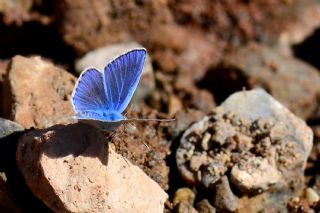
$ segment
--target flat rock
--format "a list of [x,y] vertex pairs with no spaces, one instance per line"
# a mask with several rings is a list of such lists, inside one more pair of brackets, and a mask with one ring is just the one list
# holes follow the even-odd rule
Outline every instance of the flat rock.
[[62,123],[66,124],[72,122],[73,109],[69,100],[76,80],[76,78],[67,72],[43,60],[39,57],[34,57],[28,58],[20,56],[15,56],[12,60],[8,73],[8,78],[4,87],[3,93],[4,103],[4,116],[20,124],[25,128],[35,127],[38,128],[43,128],[51,126],[55,124]]
[[119,155],[113,149],[108,148],[108,144],[103,134],[91,127],[81,124],[71,124],[67,126],[61,125],[57,125],[47,129],[30,131],[21,138],[16,154],[18,165],[28,185],[36,196],[44,202],[49,207],[56,212],[157,212],[162,213],[164,209],[164,203],[168,196],[160,187],[141,170]]
[[[258,212],[264,209],[273,208],[281,212],[285,210],[289,198],[301,193],[304,183],[304,171],[307,159],[312,148],[313,134],[311,130],[304,121],[297,117],[262,89],[257,89],[250,91],[238,92],[232,95],[209,115],[189,127],[182,136],[176,155],[177,166],[182,177],[188,184],[203,187],[210,191],[215,188],[213,200],[219,210],[243,212]],[[230,189],[229,182],[237,189],[237,195]]]
[[[89,52],[76,62],[76,70],[79,74],[85,69],[90,67],[94,67],[103,72],[105,66],[110,62],[120,55],[125,53],[133,49],[138,48],[143,48],[143,46],[135,42],[128,42],[126,43],[121,43],[109,45],[93,50]],[[151,93],[151,92],[155,87],[155,83],[153,69],[150,57],[147,54],[147,56],[139,84],[133,98],[133,101],[138,101],[142,99]]]

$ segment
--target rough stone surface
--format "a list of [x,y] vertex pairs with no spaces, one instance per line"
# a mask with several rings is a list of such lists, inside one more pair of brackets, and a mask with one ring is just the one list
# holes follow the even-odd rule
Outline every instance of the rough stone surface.
[[[300,194],[304,183],[304,171],[307,159],[311,151],[313,136],[311,129],[300,119],[296,117],[287,109],[260,88],[250,91],[238,92],[229,97],[222,105],[213,111],[212,115],[206,117],[191,126],[183,135],[176,153],[176,158],[179,172],[184,180],[191,185],[200,185],[210,190],[214,189],[216,193],[213,199],[216,207],[222,210],[245,212],[256,212],[266,208],[274,208],[280,211],[284,210],[290,196]],[[239,191],[236,195],[230,190],[229,181]]]
[[60,123],[68,123],[72,122],[73,109],[69,100],[76,80],[74,76],[59,68],[54,66],[50,63],[43,60],[39,57],[28,58],[20,56],[15,56],[12,60],[5,86],[3,91],[4,105],[4,116],[20,124],[25,128],[35,127],[40,128],[45,128]]
[[292,111],[292,112],[305,119],[313,115],[317,107],[318,103],[317,99],[320,93],[320,75],[317,69],[297,59],[290,56],[285,56],[276,49],[252,43],[249,45],[239,49],[226,56],[222,64],[218,66],[211,72],[209,72],[204,80],[210,85],[208,87],[214,91],[221,91],[222,97],[217,98],[221,100],[233,92],[240,90],[244,87],[247,89],[262,87]]
[[216,213],[216,208],[213,207],[207,199],[205,199],[201,200],[201,201],[197,203],[196,208],[199,212],[200,213]]
[[[89,52],[79,60],[77,61],[76,66],[76,72],[80,73],[87,68],[91,67],[95,67],[101,71],[103,71],[106,64],[110,62],[120,55],[125,53],[133,49],[138,48],[142,48],[144,47],[135,42],[129,42],[127,43],[122,43],[110,45],[105,46],[94,50]],[[155,86],[154,76],[152,64],[149,55],[147,56],[138,87],[134,94],[133,101],[138,101],[142,99],[148,95],[154,90]]]
[[177,190],[174,195],[173,201],[173,205],[175,206],[179,204],[180,202],[184,201],[188,202],[192,205],[193,205],[195,198],[195,193],[190,189],[186,187],[185,187]]
[[284,181],[282,176],[280,172],[265,159],[258,157],[253,157],[246,161],[243,161],[233,167],[230,174],[232,182],[244,193],[251,193],[268,190],[271,185]]
[[24,130],[22,126],[17,123],[13,122],[12,121],[1,118],[0,119],[0,139],[5,137],[13,133],[18,131],[22,131]]
[[220,181],[216,186],[216,190],[215,188],[216,195],[214,198],[214,202],[215,206],[219,209],[226,210],[231,212],[235,212],[238,208],[239,202],[239,198],[233,194],[227,177],[225,176],[223,176],[220,180]]
[[121,156],[115,153],[113,149],[109,148],[104,136],[94,128],[81,124],[71,124],[67,126],[57,125],[47,129],[30,131],[21,138],[16,154],[18,165],[28,185],[36,196],[42,200],[53,210],[57,212],[157,212],[162,213],[164,209],[164,203],[167,198],[167,194],[151,179],[139,169]]

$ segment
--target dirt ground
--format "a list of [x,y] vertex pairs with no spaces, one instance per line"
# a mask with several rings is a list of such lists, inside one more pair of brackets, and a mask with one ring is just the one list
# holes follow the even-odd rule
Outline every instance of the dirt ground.
[[[27,56],[39,55],[76,75],[75,66],[76,61],[91,50],[110,44],[135,41],[146,47],[152,61],[156,85],[155,90],[132,110],[128,110],[128,117],[176,118],[175,122],[140,122],[123,126],[114,133],[105,135],[110,138],[115,149],[130,161],[137,165],[166,190],[170,197],[166,204],[166,212],[184,212],[175,208],[173,200],[178,189],[182,187],[193,187],[184,182],[178,174],[175,155],[181,135],[193,123],[209,113],[235,91],[260,87],[264,88],[307,122],[315,134],[313,147],[305,172],[305,188],[312,187],[320,191],[319,170],[320,142],[320,128],[319,106],[320,84],[317,85],[320,66],[318,55],[320,46],[320,24],[317,20],[320,16],[315,11],[320,5],[318,1],[264,0],[253,1],[247,0],[224,1],[198,0],[194,1],[156,0],[147,1],[143,0],[116,1],[100,0],[88,1],[54,0],[22,0],[0,5],[0,82],[3,82],[6,74],[1,67],[6,67],[11,58],[17,54]],[[304,189],[302,194],[292,198],[287,206],[288,212],[320,212],[320,202],[309,203]],[[291,72],[290,62],[298,60],[308,64],[300,68],[308,75],[302,77],[296,72]],[[197,190],[195,201],[199,203],[208,195],[201,185]],[[281,55],[281,60],[273,60],[264,55],[264,46],[271,49],[265,50]],[[254,147],[259,152],[266,152],[267,147]],[[259,47],[253,50],[245,48],[253,44]],[[260,73],[255,73],[255,64],[259,64]],[[290,70],[279,77],[279,70]],[[255,54],[262,57],[253,58]],[[261,63],[266,58],[267,62]]]

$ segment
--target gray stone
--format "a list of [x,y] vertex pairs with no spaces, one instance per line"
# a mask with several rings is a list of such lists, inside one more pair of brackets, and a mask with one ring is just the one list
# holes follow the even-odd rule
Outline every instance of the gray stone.
[[[232,95],[209,115],[194,124],[185,131],[181,138],[176,154],[176,160],[179,172],[184,180],[189,184],[204,187],[215,194],[213,198],[216,206],[221,210],[244,212],[255,212],[272,208],[278,211],[284,211],[289,198],[300,193],[304,185],[304,169],[312,147],[313,133],[303,120],[297,117],[262,89],[256,89],[251,91],[238,92]],[[238,190],[237,197],[230,188],[229,181]],[[234,202],[229,201],[234,198]]]
[[1,118],[0,119],[0,139],[5,137],[15,132],[19,131],[23,131],[24,129],[21,125],[12,121]]

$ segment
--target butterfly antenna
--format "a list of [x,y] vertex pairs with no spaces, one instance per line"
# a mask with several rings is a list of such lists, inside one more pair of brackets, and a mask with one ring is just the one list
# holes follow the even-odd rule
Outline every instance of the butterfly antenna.
[[[144,141],[142,142],[148,150],[149,151],[151,151],[151,149]],[[132,121],[130,122],[129,123],[128,121],[127,126],[135,127]]]

